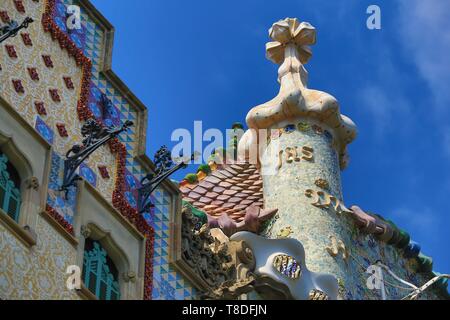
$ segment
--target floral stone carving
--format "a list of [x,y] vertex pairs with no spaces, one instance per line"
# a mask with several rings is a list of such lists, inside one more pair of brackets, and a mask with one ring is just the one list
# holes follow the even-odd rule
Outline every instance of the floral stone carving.
[[218,228],[209,229],[207,222],[198,230],[198,224],[201,219],[192,213],[192,207],[184,205],[182,211],[179,229],[175,231],[176,247],[175,252],[172,252],[172,262],[175,266],[200,292],[199,296],[203,299],[236,299],[245,294],[256,291],[267,299],[292,299],[288,287],[284,284],[264,275],[259,276],[254,273],[256,260],[251,249],[244,241],[232,241]]
[[207,224],[203,224],[201,228],[198,228],[200,218],[194,215],[190,206],[184,205],[182,211],[180,225],[177,231],[176,239],[178,248],[171,254],[175,253],[175,257],[172,258],[176,267],[182,273],[201,291],[207,292],[212,291],[217,288],[226,281],[232,279],[233,275],[233,270],[229,264],[232,259],[225,246],[220,246],[219,241],[212,237],[209,228]]

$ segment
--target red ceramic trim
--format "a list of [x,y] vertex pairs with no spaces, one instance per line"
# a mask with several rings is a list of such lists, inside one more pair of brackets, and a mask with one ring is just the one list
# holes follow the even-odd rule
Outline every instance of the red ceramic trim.
[[[144,300],[151,300],[152,296],[154,233],[153,228],[149,225],[141,214],[135,209],[129,205],[124,196],[125,176],[125,170],[126,148],[117,138],[112,140],[109,144],[112,152],[117,154],[117,173],[115,187],[112,197],[113,206],[139,230],[146,238],[145,270],[144,285]],[[56,24],[53,18],[55,10],[55,0],[47,0],[45,10],[42,17],[42,24],[45,31],[50,33],[53,40],[57,40],[61,48],[67,50],[70,56],[74,58],[78,66],[82,67],[82,76],[80,97],[77,106],[77,112],[80,122],[95,117],[87,106],[90,92],[90,82],[92,74],[92,63],[90,59],[83,54],[82,50],[78,48],[68,35],[63,32]]]
[[9,16],[7,12],[8,11],[0,11],[0,19],[1,19],[3,23],[7,24],[8,23],[11,21]]
[[5,47],[9,57],[13,59],[14,59],[18,58],[17,53],[13,45],[5,45]]
[[36,108],[37,113],[40,115],[47,115],[47,113],[43,102],[39,101],[35,101],[34,103]]
[[52,207],[48,204],[46,206],[46,210],[48,214],[60,224],[69,234],[74,235],[74,232],[73,227],[70,223],[65,220],[63,216],[59,213]]
[[25,91],[23,86],[21,80],[17,79],[13,79],[12,81],[15,91],[19,94],[23,94]]
[[26,13],[25,8],[23,4],[23,1],[21,0],[14,0],[14,3],[17,11],[21,13],[25,13],[25,11]]
[[58,132],[61,137],[68,137],[68,133],[66,129],[65,124],[61,123],[57,123],[56,125]]
[[21,36],[23,41],[26,46],[31,46],[33,45],[29,33],[21,33]]

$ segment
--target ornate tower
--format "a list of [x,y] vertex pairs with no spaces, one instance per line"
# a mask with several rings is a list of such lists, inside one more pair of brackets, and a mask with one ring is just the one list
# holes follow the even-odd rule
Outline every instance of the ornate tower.
[[342,196],[340,172],[347,164],[347,145],[355,139],[357,131],[355,124],[340,112],[337,100],[327,93],[307,88],[307,72],[304,67],[312,55],[309,46],[316,42],[315,28],[306,22],[299,23],[297,19],[288,18],[274,24],[269,31],[269,35],[273,41],[266,44],[267,58],[279,65],[278,78],[280,85],[279,94],[272,100],[251,109],[246,118],[249,129],[240,141],[239,150],[241,156],[246,155],[247,161],[252,151],[257,150],[257,159],[263,179],[264,204],[266,208],[278,208],[278,215],[266,226],[265,235],[269,238],[296,238],[305,246],[307,267],[312,271],[332,274],[338,278],[346,278],[345,273],[349,272],[345,244],[349,243],[348,220]]

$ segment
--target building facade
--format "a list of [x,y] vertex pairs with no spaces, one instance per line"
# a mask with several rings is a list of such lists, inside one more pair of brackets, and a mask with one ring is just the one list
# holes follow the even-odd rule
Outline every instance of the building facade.
[[[0,166],[1,170],[0,243],[0,299],[191,299],[196,290],[169,265],[170,220],[178,209],[179,191],[173,183],[166,181],[153,194],[154,207],[151,212],[141,215],[137,213],[137,190],[143,177],[153,170],[153,164],[145,154],[147,110],[110,68],[114,28],[88,1],[44,0],[25,1],[7,0],[0,3],[0,25],[6,25],[14,20],[20,23],[28,16],[35,21],[27,28],[2,43],[0,57]],[[89,118],[104,126],[119,126],[128,120],[135,123],[131,128],[95,151],[79,168],[80,181],[66,193],[59,190],[63,182],[65,156],[68,151],[83,140],[81,129]],[[66,285],[68,267],[74,265],[82,267],[83,290],[69,290]],[[80,28],[69,29],[67,20],[70,16],[69,5],[76,5],[80,10]]]

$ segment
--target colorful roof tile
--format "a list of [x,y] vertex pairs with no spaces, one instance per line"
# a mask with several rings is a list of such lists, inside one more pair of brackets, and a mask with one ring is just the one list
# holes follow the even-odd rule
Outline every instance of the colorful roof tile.
[[244,219],[247,207],[255,206],[263,209],[263,203],[262,180],[260,175],[256,166],[248,163],[236,163],[228,165],[229,164],[219,166],[211,165],[211,170],[209,174],[199,171],[197,182],[191,183],[185,180],[180,185],[180,190],[183,196],[183,200],[190,203],[197,208],[202,210],[210,216],[214,218],[218,218],[225,213],[236,222],[240,222]]

